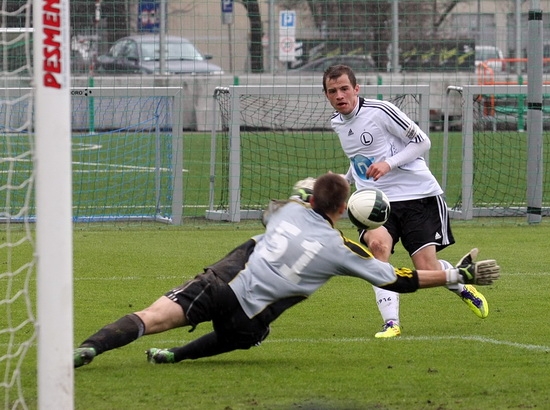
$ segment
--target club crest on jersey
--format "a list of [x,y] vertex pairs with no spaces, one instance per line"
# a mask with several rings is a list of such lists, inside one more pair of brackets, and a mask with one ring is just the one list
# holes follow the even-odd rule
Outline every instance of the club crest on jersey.
[[371,133],[367,132],[363,132],[360,137],[360,140],[363,145],[368,146],[372,144],[373,142],[373,137]]

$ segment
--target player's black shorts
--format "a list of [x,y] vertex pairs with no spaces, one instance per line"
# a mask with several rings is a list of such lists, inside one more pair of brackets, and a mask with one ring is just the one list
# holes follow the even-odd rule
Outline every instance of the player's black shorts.
[[393,241],[393,248],[401,240],[404,248],[412,255],[426,246],[435,244],[437,252],[456,242],[455,241],[451,229],[447,205],[441,196],[434,196],[425,198],[413,200],[391,202],[391,211],[388,220],[384,225],[392,237]]
[[250,254],[255,246],[255,242],[251,240],[238,247],[220,261],[208,268],[200,275],[165,294],[168,298],[177,303],[182,307],[189,322],[194,327],[203,322],[212,321],[214,329],[220,339],[235,348],[245,349],[258,344],[269,335],[269,325],[285,310],[304,299],[302,296],[284,299],[273,303],[253,318],[249,318],[245,313],[228,283],[244,268]]

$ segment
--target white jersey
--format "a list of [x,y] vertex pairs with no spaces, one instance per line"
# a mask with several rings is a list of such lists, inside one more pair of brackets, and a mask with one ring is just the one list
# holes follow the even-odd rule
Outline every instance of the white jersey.
[[290,297],[300,296],[308,297],[330,279],[335,276],[352,276],[361,278],[377,286],[392,284],[398,280],[397,272],[390,264],[377,260],[362,246],[344,237],[327,219],[302,203],[292,201],[275,212],[270,218],[265,233],[255,238],[257,243],[245,267],[229,284],[247,316],[252,318],[274,302]]
[[[417,199],[444,194],[441,187],[429,169],[420,151],[429,149],[430,144],[429,137],[407,116],[395,105],[386,101],[360,98],[353,112],[345,116],[336,112],[331,119],[332,127],[338,135],[343,149],[350,162],[350,168],[347,177],[351,177],[358,189],[375,187],[383,191],[388,197],[390,202]],[[387,161],[393,169],[376,181],[366,176],[367,169],[372,163]],[[411,144],[420,144],[408,148],[406,153],[402,151]]]

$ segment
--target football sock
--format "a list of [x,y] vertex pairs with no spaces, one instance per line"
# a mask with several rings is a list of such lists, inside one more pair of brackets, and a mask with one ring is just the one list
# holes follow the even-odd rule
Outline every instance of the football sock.
[[234,345],[220,342],[216,333],[215,332],[211,332],[183,346],[169,349],[168,350],[174,353],[175,363],[187,359],[195,359],[212,356],[232,351],[238,348]]
[[384,322],[385,323],[392,321],[397,324],[399,324],[399,294],[394,292],[383,289],[373,286],[375,292],[377,305]]
[[131,314],[125,316],[110,324],[104,327],[84,341],[79,347],[93,347],[96,351],[97,355],[110,350],[124,346],[136,340],[144,334],[145,327],[141,319],[136,314]]
[[[453,292],[459,294],[462,290],[464,286],[465,285],[463,285],[459,283],[452,283],[454,284],[450,284],[446,285],[447,288]],[[445,260],[439,260],[442,270],[446,271],[450,269],[453,269],[454,267],[452,264]]]

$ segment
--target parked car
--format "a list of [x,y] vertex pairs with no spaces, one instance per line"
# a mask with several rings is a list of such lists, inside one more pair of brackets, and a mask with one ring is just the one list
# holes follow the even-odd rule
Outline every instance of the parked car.
[[288,70],[288,74],[297,73],[295,74],[304,73],[322,73],[329,67],[336,64],[343,64],[349,66],[356,72],[373,72],[377,70],[376,65],[371,56],[359,55],[338,55],[336,56],[326,57],[314,60],[294,69]]
[[160,36],[156,34],[144,34],[125,37],[117,40],[106,55],[100,55],[97,59],[98,71],[125,74],[137,73],[144,74],[180,74],[203,75],[219,75],[223,74],[222,68],[208,61],[213,57],[200,52],[188,39],[175,36],[165,36],[165,61],[164,72],[160,73]]
[[501,72],[506,70],[506,65],[504,61],[486,61],[489,60],[500,59],[504,59],[503,52],[499,48],[494,46],[480,45],[475,45],[475,66],[477,67],[483,62],[495,72]]

